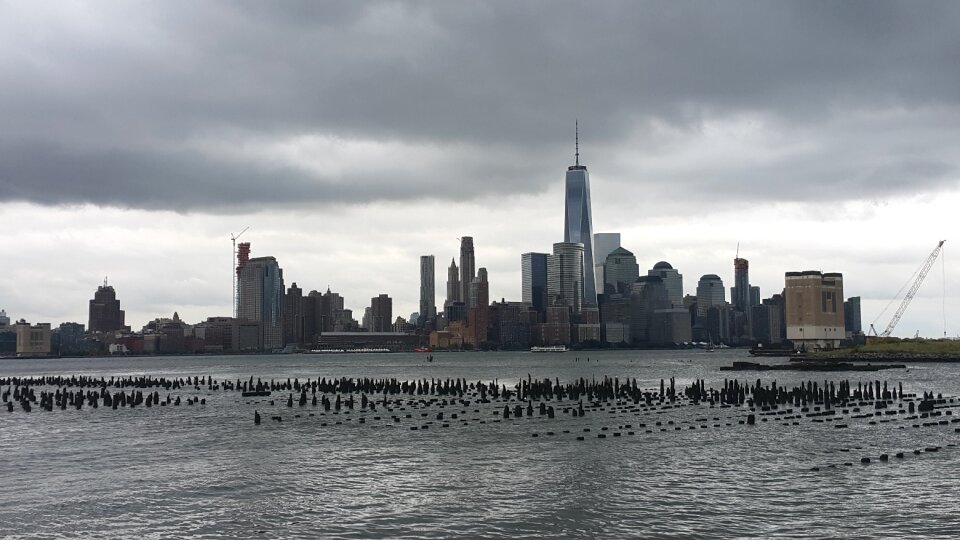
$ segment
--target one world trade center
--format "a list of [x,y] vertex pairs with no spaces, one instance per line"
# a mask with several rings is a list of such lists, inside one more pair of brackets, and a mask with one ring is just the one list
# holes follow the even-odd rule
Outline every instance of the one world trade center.
[[597,296],[594,272],[593,239],[589,176],[586,166],[579,164],[578,128],[576,138],[576,160],[574,165],[568,167],[566,174],[564,241],[580,243],[584,245],[583,258],[583,305],[597,306]]

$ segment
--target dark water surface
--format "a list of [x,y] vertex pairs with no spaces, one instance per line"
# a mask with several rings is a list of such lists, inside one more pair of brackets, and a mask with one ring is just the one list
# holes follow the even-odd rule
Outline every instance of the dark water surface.
[[[639,412],[605,407],[578,418],[559,412],[554,420],[539,415],[496,421],[503,405],[437,405],[322,414],[321,406],[287,407],[285,391],[268,398],[242,398],[239,393],[189,387],[168,392],[174,397],[204,397],[206,405],[98,409],[0,412],[0,536],[15,538],[238,538],[663,537],[933,537],[960,537],[956,499],[960,491],[960,424],[917,427],[904,414],[866,419],[843,419],[846,429],[805,417],[789,422],[773,416],[752,426],[738,423],[750,412],[747,407],[713,408],[706,404]],[[926,363],[878,373],[719,372],[719,366],[746,357],[745,351],[435,354],[431,364],[421,354],[244,356],[0,361],[0,377],[52,375],[211,377],[230,380],[336,377],[456,378],[513,385],[525,378],[636,378],[639,386],[658,390],[661,377],[676,376],[678,389],[698,378],[718,389],[725,377],[790,385],[806,379],[902,382],[906,392],[934,391],[952,397],[960,395],[960,366]],[[253,425],[254,409],[264,417],[262,425]],[[434,417],[443,410],[448,428]],[[878,462],[880,453],[890,454],[890,462]],[[938,452],[912,451],[940,445]]]

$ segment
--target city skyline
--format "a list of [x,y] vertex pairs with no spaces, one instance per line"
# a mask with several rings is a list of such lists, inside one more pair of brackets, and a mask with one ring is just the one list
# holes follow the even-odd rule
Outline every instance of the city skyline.
[[[0,221],[6,227],[0,305],[12,319],[85,322],[87,302],[106,274],[134,327],[176,311],[189,321],[232,313],[227,270],[231,232],[244,230],[256,256],[275,256],[288,280],[308,291],[333,287],[358,315],[377,294],[390,294],[396,316],[418,311],[420,255],[458,259],[460,236],[474,237],[477,267],[487,267],[491,300],[520,300],[520,253],[549,251],[561,238],[564,170],[573,160],[572,125],[579,118],[582,161],[590,165],[593,231],[616,233],[644,271],[665,260],[684,275],[685,295],[703,274],[716,274],[731,287],[737,242],[764,297],[780,290],[787,271],[821,270],[843,272],[846,296],[861,296],[864,327],[868,327],[939,240],[948,239],[945,252],[896,330],[897,335],[942,336],[945,305],[948,335],[960,334],[960,274],[952,269],[952,210],[960,201],[955,125],[960,116],[955,69],[942,52],[956,49],[960,7],[949,4],[850,3],[811,7],[803,3],[719,5],[649,4],[640,9],[569,5],[533,10],[511,5],[458,10],[377,2],[358,6],[309,6],[302,12],[213,3],[204,9],[158,4],[139,8],[106,2],[49,9],[25,3],[0,6],[0,60],[6,67],[0,92]],[[590,38],[568,47],[554,39],[557,27],[588,27]],[[835,21],[859,21],[855,32]],[[237,26],[216,25],[226,16]]]

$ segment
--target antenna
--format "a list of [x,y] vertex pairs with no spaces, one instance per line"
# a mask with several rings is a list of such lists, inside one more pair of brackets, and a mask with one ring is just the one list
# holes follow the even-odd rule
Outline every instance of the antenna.
[[575,121],[575,165],[579,167],[579,148],[578,125],[578,118]]
[[232,284],[233,318],[237,317],[238,302],[237,298],[238,288],[238,279],[236,266],[237,262],[236,241],[250,228],[247,225],[240,233],[236,234],[231,233],[232,249],[232,254],[231,277]]
[[739,258],[739,248],[740,244],[741,243],[737,242],[737,246],[736,251],[735,258]]
[[108,287],[108,280],[106,275],[104,278],[104,283],[103,287],[105,288]]

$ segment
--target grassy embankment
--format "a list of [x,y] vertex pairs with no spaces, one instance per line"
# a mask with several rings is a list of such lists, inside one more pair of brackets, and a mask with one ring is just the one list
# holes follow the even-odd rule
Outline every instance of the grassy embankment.
[[915,339],[888,339],[882,341],[856,346],[852,348],[821,352],[817,355],[826,356],[844,356],[861,353],[902,354],[906,355],[915,354],[960,355],[960,340],[937,340]]

